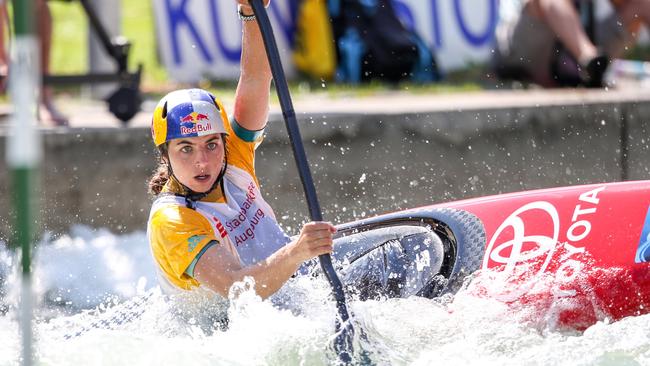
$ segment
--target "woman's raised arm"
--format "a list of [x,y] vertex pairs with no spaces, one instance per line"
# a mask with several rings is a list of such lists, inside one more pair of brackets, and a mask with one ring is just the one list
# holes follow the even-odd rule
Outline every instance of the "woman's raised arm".
[[[242,38],[241,72],[235,96],[234,111],[234,118],[241,127],[253,131],[263,129],[268,119],[270,88],[272,77],[259,27],[256,20],[241,20],[243,33]],[[248,0],[238,0],[238,4],[242,4],[240,12],[244,15],[252,15],[254,10],[248,5]],[[265,0],[267,6],[270,0]]]

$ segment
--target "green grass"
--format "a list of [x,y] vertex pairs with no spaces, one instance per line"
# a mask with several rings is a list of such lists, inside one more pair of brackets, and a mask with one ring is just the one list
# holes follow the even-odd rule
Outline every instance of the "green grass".
[[125,36],[135,44],[137,41],[137,46],[132,47],[130,65],[134,68],[141,62],[144,66],[145,74],[143,87],[146,89],[156,89],[165,85],[168,79],[166,71],[157,58],[155,26],[153,16],[152,1],[145,0],[135,1],[122,1],[123,10],[122,13],[122,23]]
[[624,57],[625,59],[640,60],[650,60],[650,45],[638,45],[636,46],[631,48],[627,51],[626,52]]
[[88,53],[87,40],[87,20],[80,5],[74,3],[64,2],[50,2],[49,6],[51,10],[53,18],[53,26],[52,45],[50,59],[51,74],[68,74],[85,72],[87,69],[87,57]]
[[[88,56],[88,20],[80,4],[75,2],[62,2],[50,1],[49,5],[53,16],[53,38],[51,56],[51,68],[53,73],[58,74],[82,73],[88,70],[87,60]],[[121,7],[122,22],[121,26],[122,34],[128,38],[132,44],[129,60],[129,69],[134,71],[139,63],[144,65],[143,89],[158,89],[167,82],[167,73],[158,61],[156,56],[155,37],[153,21],[153,11],[150,1],[121,1]]]

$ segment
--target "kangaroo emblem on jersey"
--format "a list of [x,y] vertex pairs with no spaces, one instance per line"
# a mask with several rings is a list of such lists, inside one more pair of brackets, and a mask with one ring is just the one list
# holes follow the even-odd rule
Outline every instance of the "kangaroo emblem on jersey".
[[204,235],[195,235],[189,238],[188,239],[188,252],[192,252],[196,247],[205,237]]

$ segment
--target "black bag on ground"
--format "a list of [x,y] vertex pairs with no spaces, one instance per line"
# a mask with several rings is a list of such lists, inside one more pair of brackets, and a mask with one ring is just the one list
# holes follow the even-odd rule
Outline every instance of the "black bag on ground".
[[392,82],[397,82],[406,79],[419,82],[439,81],[439,72],[432,53],[423,40],[414,32],[406,28],[397,17],[390,0],[329,0],[329,10],[332,21],[337,53],[337,81],[356,83],[373,79],[380,79]]

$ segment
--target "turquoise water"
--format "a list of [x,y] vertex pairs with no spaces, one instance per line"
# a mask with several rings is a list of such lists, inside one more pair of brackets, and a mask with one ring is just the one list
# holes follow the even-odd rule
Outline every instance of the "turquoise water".
[[[333,336],[336,308],[330,299],[328,284],[320,279],[301,278],[285,286],[278,295],[284,307],[273,306],[272,301],[262,301],[244,285],[234,291],[229,304],[207,302],[201,305],[205,311],[228,314],[230,321],[227,331],[207,326],[206,321],[191,311],[180,316],[173,302],[161,295],[156,283],[144,232],[122,235],[77,226],[68,236],[43,242],[36,258],[35,297],[38,301],[36,323],[35,364],[44,365],[327,365],[336,363],[336,356],[329,346]],[[582,332],[559,330],[545,319],[553,318],[525,308],[514,309],[496,300],[474,296],[471,281],[467,288],[452,296],[435,301],[421,298],[395,299],[376,301],[350,301],[355,329],[362,329],[367,337],[355,340],[356,349],[365,349],[368,358],[377,365],[429,365],[433,364],[496,365],[650,365],[650,315],[631,317],[611,324],[606,318]],[[7,278],[5,302],[9,309],[0,319],[0,365],[20,365],[20,337],[16,312],[19,282],[11,269],[13,258],[4,252],[0,257]]]

